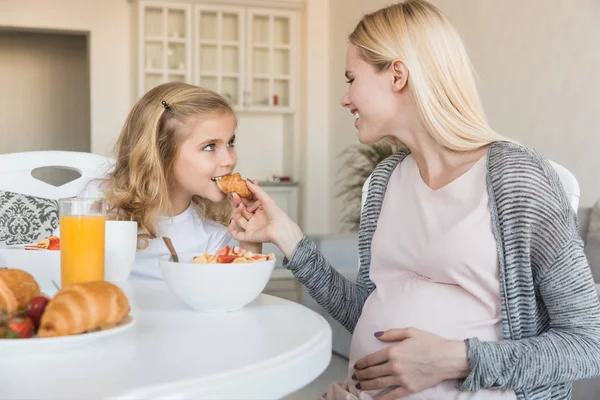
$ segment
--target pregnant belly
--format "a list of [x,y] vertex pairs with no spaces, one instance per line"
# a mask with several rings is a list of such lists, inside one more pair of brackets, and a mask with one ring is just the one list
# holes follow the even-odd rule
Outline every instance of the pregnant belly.
[[[385,285],[389,287],[394,287],[395,291],[386,291],[378,288],[370,295],[365,304],[353,335],[350,352],[350,369],[358,359],[388,347],[394,343],[382,343],[374,336],[375,332],[396,328],[404,328],[411,327],[435,334],[450,340],[463,340],[469,337],[477,337],[481,340],[492,341],[501,339],[501,310],[488,307],[457,285],[440,284],[419,278],[424,281],[415,283],[405,282],[401,285]],[[515,398],[505,392],[493,391],[485,397],[471,397],[454,389],[455,382],[448,381],[413,398],[454,399],[492,398],[496,399]],[[374,396],[377,392],[368,392]],[[425,393],[428,397],[421,397]]]

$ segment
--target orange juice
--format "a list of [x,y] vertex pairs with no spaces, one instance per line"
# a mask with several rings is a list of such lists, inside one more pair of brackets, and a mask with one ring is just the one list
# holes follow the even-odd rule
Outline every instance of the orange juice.
[[105,216],[95,215],[73,216],[67,215],[60,217],[61,263],[61,281],[63,286],[73,283],[78,283],[92,281],[104,281],[105,233]]

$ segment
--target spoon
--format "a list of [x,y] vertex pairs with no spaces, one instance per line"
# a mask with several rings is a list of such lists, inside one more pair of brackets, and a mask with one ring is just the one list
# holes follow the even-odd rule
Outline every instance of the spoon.
[[170,238],[166,237],[163,236],[162,238],[170,252],[172,256],[174,262],[179,262],[177,254],[173,246]]

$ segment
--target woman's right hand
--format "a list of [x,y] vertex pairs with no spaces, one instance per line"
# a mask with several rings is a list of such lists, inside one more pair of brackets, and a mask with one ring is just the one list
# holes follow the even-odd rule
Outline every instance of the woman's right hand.
[[229,231],[234,239],[240,241],[260,243],[269,242],[275,243],[289,260],[292,257],[297,245],[304,236],[297,224],[276,204],[274,200],[255,183],[248,181],[247,185],[249,189],[254,195],[256,202],[252,205],[248,206],[236,195],[232,195],[232,202],[235,208],[233,218],[229,226]]

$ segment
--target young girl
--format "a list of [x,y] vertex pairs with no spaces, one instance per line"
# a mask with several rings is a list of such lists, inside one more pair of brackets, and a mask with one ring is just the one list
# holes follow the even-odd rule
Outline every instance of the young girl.
[[[327,400],[458,399],[570,399],[572,380],[600,376],[600,305],[578,233],[577,219],[555,171],[543,157],[494,132],[488,125],[479,100],[468,56],[457,33],[437,8],[422,0],[407,0],[365,16],[351,35],[346,58],[346,76],[350,87],[341,102],[354,116],[359,140],[367,145],[389,137],[403,149],[379,164],[371,176],[368,194],[362,213],[359,236],[360,269],[355,284],[338,274],[301,230],[257,185],[248,185],[262,205],[237,205],[231,234],[241,240],[274,241],[288,258],[284,263],[307,288],[312,297],[353,334],[347,380],[331,385]],[[235,223],[244,228],[243,232],[234,231]]]
[[[138,251],[131,277],[161,278],[158,266],[158,256],[169,252],[161,237],[169,237],[178,253],[213,253],[227,245],[236,245],[225,225],[230,222],[231,206],[215,181],[219,178],[232,173],[237,163],[235,144],[236,116],[224,98],[212,91],[180,82],[172,82],[155,87],[144,95],[134,106],[127,118],[116,146],[116,165],[106,179],[90,181],[80,197],[105,197],[110,212],[122,218],[137,221],[139,229]],[[263,245],[239,243],[244,248],[259,254]]]

